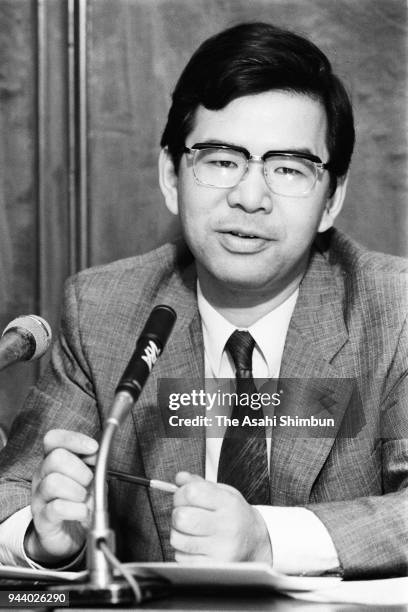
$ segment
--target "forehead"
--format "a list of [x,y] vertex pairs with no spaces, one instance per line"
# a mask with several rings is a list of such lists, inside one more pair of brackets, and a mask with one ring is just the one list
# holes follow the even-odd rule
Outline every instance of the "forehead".
[[281,149],[309,150],[326,161],[327,157],[327,119],[325,109],[319,101],[306,95],[280,91],[271,91],[263,93],[239,98],[232,101],[221,110],[209,110],[201,106],[196,110],[193,128],[187,138],[188,147],[197,142],[219,141],[246,147],[252,154],[261,155],[268,150],[283,150]]

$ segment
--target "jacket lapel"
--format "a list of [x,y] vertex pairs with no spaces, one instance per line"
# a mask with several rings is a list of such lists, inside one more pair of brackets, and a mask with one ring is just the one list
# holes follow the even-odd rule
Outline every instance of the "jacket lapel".
[[[353,387],[345,369],[338,364],[347,363],[347,344],[348,336],[342,309],[343,290],[332,268],[321,253],[313,251],[308,270],[301,284],[297,302],[288,331],[282,360],[279,390],[283,390],[281,406],[277,409],[277,418],[282,415],[303,418],[334,418],[334,426],[324,430],[320,428],[280,426],[273,429],[271,451],[271,503],[279,505],[303,505],[309,501],[311,489],[332,447],[351,397]],[[332,361],[339,355],[343,355],[334,366]]]
[[[158,294],[155,304],[167,304],[173,307],[177,314],[176,324],[165,349],[159,359],[133,412],[133,417],[146,477],[173,482],[177,471],[186,470],[203,476],[205,463],[205,432],[194,437],[177,437],[178,431],[169,431],[168,424],[169,409],[165,405],[159,406],[158,391],[161,380],[173,379],[190,381],[198,381],[198,385],[203,385],[204,369],[203,343],[200,318],[197,307],[195,283],[195,268],[192,264],[180,277],[176,272],[166,288]],[[172,554],[168,541],[172,506],[172,496],[152,489],[149,493],[158,530],[168,559]],[[183,382],[179,386],[180,390],[188,391]],[[194,408],[194,415],[206,412]]]

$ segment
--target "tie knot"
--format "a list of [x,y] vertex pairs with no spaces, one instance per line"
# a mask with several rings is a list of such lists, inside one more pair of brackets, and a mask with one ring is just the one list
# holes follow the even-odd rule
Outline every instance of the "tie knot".
[[252,377],[252,355],[255,344],[255,340],[248,331],[243,331],[235,330],[231,335],[226,344],[226,348],[233,360],[236,370],[236,376],[239,378],[243,378]]

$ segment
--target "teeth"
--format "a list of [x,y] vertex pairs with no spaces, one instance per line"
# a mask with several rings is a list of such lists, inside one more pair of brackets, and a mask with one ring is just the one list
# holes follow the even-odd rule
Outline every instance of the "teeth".
[[248,238],[256,238],[256,236],[255,235],[251,235],[243,234],[235,232],[230,232],[234,235],[239,236],[237,237]]

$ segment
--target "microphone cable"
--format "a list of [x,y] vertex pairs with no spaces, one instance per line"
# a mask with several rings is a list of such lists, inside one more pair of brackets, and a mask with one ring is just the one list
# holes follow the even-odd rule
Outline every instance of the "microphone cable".
[[134,594],[137,606],[142,602],[142,593],[136,579],[132,575],[130,571],[121,563],[103,540],[101,540],[98,545],[104,554],[107,560],[111,565],[115,569],[121,574],[129,585],[132,590]]

